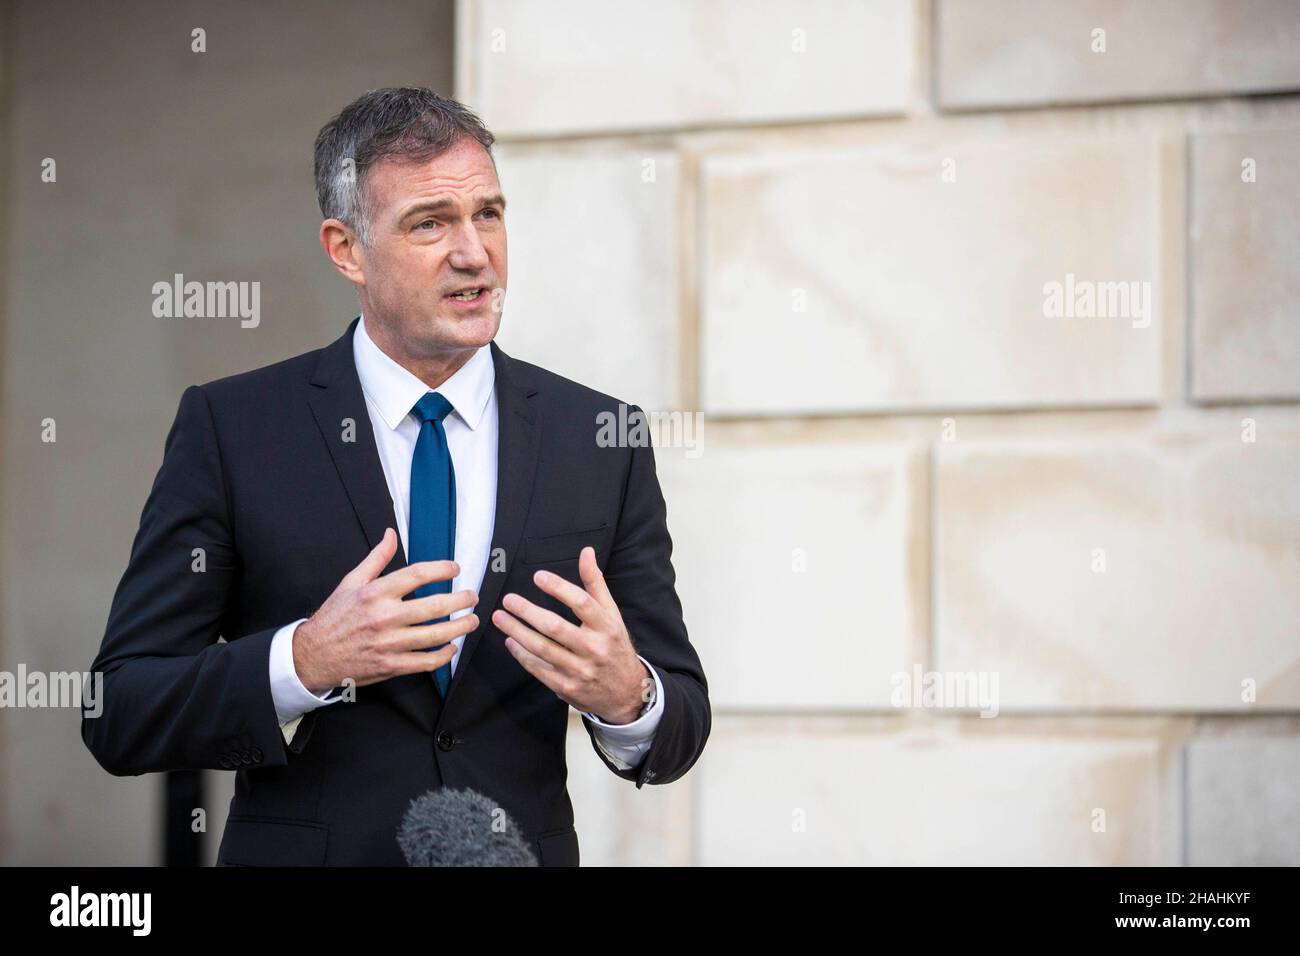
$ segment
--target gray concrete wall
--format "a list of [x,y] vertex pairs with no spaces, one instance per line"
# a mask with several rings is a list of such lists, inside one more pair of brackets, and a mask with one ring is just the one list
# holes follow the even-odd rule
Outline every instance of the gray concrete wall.
[[[0,111],[5,127],[0,174],[0,251],[3,412],[3,615],[0,619],[0,670],[84,671],[92,661],[181,392],[188,385],[255,367],[325,344],[337,336],[357,311],[352,289],[328,267],[315,237],[320,220],[312,178],[312,143],[321,124],[357,95],[378,86],[417,84],[452,92],[453,3],[409,0],[356,3],[84,3],[40,1],[14,4],[0,48]],[[158,860],[161,778],[118,779],[101,770],[81,743],[75,709],[4,709],[0,711],[0,864],[149,864]],[[152,285],[177,273],[188,279],[261,282],[261,324],[243,329],[238,319],[159,319],[152,314]],[[209,808],[210,829],[220,833],[230,781],[221,779]],[[42,160],[56,160],[56,182],[41,182]],[[206,52],[191,51],[193,28],[206,30]],[[42,442],[42,421],[56,421],[56,442]]]

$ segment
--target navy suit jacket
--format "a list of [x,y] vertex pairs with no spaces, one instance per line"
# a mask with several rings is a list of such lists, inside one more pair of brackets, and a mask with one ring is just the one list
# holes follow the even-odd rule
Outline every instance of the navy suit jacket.
[[[507,810],[544,865],[577,865],[580,851],[565,777],[569,705],[520,667],[490,618],[510,590],[577,622],[575,615],[532,583],[533,573],[543,567],[579,584],[578,553],[592,544],[637,649],[661,674],[665,705],[652,747],[635,769],[621,771],[596,748],[592,724],[582,718],[596,754],[612,772],[638,786],[670,783],[687,773],[704,748],[712,724],[705,675],[687,634],[675,585],[665,507],[650,446],[598,447],[598,414],[619,411],[617,400],[503,353],[492,343],[499,414],[498,488],[492,554],[479,594],[477,630],[467,636],[444,704],[430,674],[408,675],[356,688],[356,699],[309,712],[286,745],[274,708],[269,680],[269,647],[276,630],[316,609],[396,521],[351,351],[356,318],[332,345],[262,368],[185,389],[91,670],[104,673],[102,715],[82,720],[82,739],[101,765],[114,775],[201,768],[233,770],[238,779],[219,853],[219,865],[403,865],[395,833],[410,800],[431,789],[473,787]],[[406,564],[401,544],[385,574]],[[198,548],[204,549],[205,570],[194,570]]]

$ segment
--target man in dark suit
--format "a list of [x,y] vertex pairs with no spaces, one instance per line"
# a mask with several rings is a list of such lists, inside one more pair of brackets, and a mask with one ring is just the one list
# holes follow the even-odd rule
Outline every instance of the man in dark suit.
[[428,90],[404,88],[368,92],[326,125],[315,144],[322,245],[335,268],[356,286],[363,311],[334,344],[266,367],[185,389],[92,670],[104,673],[103,714],[82,719],[82,738],[103,767],[117,775],[206,767],[234,770],[238,778],[218,862],[233,865],[401,865],[395,830],[410,800],[431,789],[472,787],[511,817],[544,865],[577,865],[580,853],[565,779],[568,706],[579,710],[595,751],[614,774],[641,785],[676,781],[699,759],[712,725],[705,677],[681,617],[663,501],[649,444],[598,442],[602,418],[630,414],[617,400],[504,354],[495,343],[506,283],[505,204],[490,151],[493,138],[471,111]]

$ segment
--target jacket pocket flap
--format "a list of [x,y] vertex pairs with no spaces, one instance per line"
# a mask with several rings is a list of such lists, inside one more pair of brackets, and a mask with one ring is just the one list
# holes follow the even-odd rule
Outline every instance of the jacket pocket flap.
[[607,525],[603,523],[599,526],[591,529],[566,532],[552,535],[527,537],[525,541],[522,563],[528,564],[576,559],[584,546],[590,545],[599,549],[600,540]]
[[325,860],[329,829],[327,825],[306,821],[233,815],[228,818],[219,853],[219,864],[231,865],[292,866],[322,866]]
[[536,841],[540,866],[579,866],[579,846],[575,829],[573,826],[543,833]]

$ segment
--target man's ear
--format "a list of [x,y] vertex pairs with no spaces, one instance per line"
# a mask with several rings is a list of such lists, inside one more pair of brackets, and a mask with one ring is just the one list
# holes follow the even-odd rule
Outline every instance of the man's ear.
[[323,221],[320,228],[319,237],[323,249],[335,268],[348,280],[359,286],[365,286],[365,269],[364,250],[351,227],[337,219],[331,218]]

